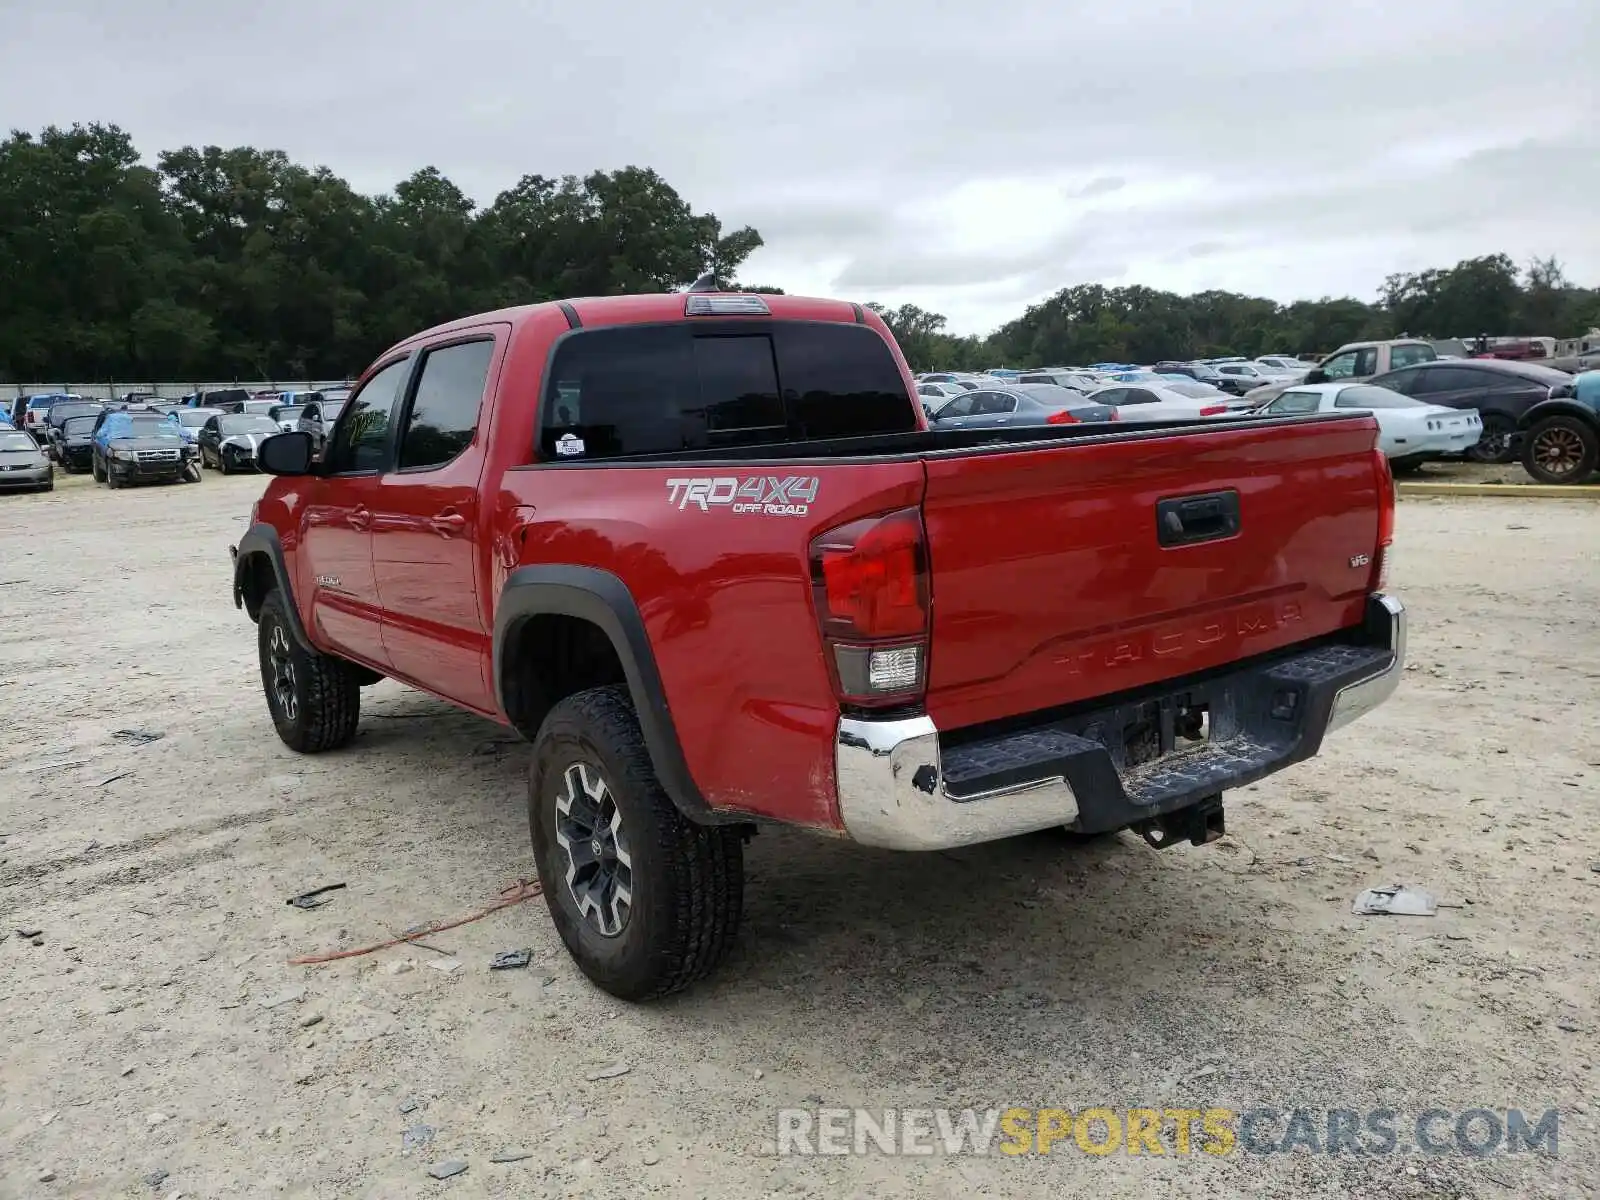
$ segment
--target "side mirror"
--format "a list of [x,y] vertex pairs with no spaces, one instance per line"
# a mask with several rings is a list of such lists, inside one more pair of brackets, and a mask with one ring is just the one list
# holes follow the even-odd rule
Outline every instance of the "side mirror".
[[300,476],[312,474],[313,455],[311,435],[301,432],[285,432],[266,437],[260,444],[257,454],[257,464],[262,471],[270,474],[284,476]]
[[1318,367],[1308,371],[1305,377],[1304,382],[1308,384],[1318,384],[1328,382],[1328,376],[1322,368]]

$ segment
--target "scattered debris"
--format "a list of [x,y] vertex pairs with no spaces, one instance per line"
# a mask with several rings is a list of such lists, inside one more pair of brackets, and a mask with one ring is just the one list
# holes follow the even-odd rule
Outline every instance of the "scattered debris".
[[158,1168],[143,1177],[143,1181],[150,1189],[158,1189],[169,1177],[169,1171],[164,1168]]
[[[417,931],[424,934],[440,932],[480,920],[503,909],[529,900],[542,894],[542,885],[536,880],[530,881],[524,879],[502,890],[499,898],[476,912],[452,921],[435,922]],[[401,936],[367,946],[344,950],[296,956],[288,960],[291,965],[314,965],[366,955],[415,940],[409,936]]]
[[1581,1032],[1580,1026],[1571,1022],[1558,1022],[1556,1028],[1561,1031],[1573,1033]]
[[451,973],[461,968],[462,964],[459,959],[450,958],[429,960],[426,965],[430,967],[445,973]]
[[661,1158],[659,1152],[652,1148],[644,1151],[641,1157],[641,1160],[644,1166],[652,1166],[658,1164]]
[[307,990],[303,987],[295,987],[258,1001],[261,1008],[269,1009],[274,1008],[285,1004],[297,1002],[305,996]]
[[139,729],[121,729],[114,731],[111,735],[112,740],[131,745],[144,745],[159,740],[165,736],[164,732]]
[[327,893],[347,888],[344,882],[323,886],[290,898],[285,902],[289,905],[305,910],[317,908],[328,902]]
[[1339,854],[1328,853],[1323,856],[1327,861],[1339,864],[1349,864],[1355,860]]
[[531,947],[522,949],[497,952],[493,957],[490,964],[490,970],[504,970],[525,968],[530,964],[532,956]]
[[37,765],[23,769],[23,773],[37,773],[55,770],[61,770],[89,764],[90,759],[82,759]]
[[41,936],[36,936],[31,939],[31,945],[35,947],[40,947],[44,945],[44,938]]
[[85,845],[84,853],[90,852],[98,848],[100,844],[98,840],[92,840]]
[[37,1181],[43,1183],[53,1182],[57,1177],[55,1172],[48,1168],[40,1170],[36,1177]]
[[499,1152],[491,1156],[489,1162],[499,1164],[520,1162],[534,1157],[534,1152],[522,1149],[516,1149]]
[[409,1097],[398,1104],[398,1111],[403,1115],[408,1115],[416,1111],[423,1106],[424,1102],[415,1097]]
[[1397,884],[1363,891],[1355,900],[1351,911],[1356,915],[1390,915],[1435,916],[1438,905],[1434,897],[1424,890],[1406,885]]
[[1521,524],[1507,524],[1506,529],[1513,531],[1524,531],[1530,529],[1530,526]]
[[429,1165],[427,1173],[433,1178],[442,1180],[450,1178],[463,1173],[468,1169],[468,1164],[461,1160],[447,1160]]
[[[131,772],[121,772],[99,782],[96,786],[102,788],[121,779],[126,778]],[[91,842],[85,851],[91,850],[98,846],[98,842]]]
[[325,1019],[323,1014],[319,1013],[313,1013],[301,1018],[299,1023],[302,1028],[310,1028],[319,1024]]
[[386,964],[385,968],[385,972],[390,975],[397,975],[407,973],[413,970],[415,965],[413,961],[408,959],[402,959]]
[[598,1069],[589,1073],[585,1076],[586,1080],[592,1082],[617,1078],[630,1072],[631,1066],[625,1063],[617,1062]]
[[60,1114],[60,1109],[53,1109],[43,1114],[40,1118],[40,1122],[41,1126],[47,1126],[53,1122]]
[[32,939],[40,936],[43,931],[37,928],[18,928],[17,932],[19,936],[25,939]]
[[145,1118],[148,1126],[155,1127],[165,1123],[170,1119],[168,1115],[158,1111],[147,1113]]
[[436,1134],[436,1129],[430,1125],[419,1123],[404,1130],[402,1134],[402,1152],[407,1153],[430,1146],[434,1141]]

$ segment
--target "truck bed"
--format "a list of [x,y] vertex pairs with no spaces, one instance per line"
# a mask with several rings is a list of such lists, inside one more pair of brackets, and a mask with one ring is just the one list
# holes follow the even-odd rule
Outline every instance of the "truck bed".
[[[614,574],[635,598],[686,764],[709,806],[837,828],[834,746],[841,711],[820,645],[808,550],[817,534],[858,518],[916,506],[926,526],[932,615],[925,710],[947,734],[1197,672],[1361,624],[1370,574],[1350,563],[1376,546],[1378,515],[1371,416],[1355,414],[1110,427],[946,431],[517,467],[503,475],[501,509],[537,513],[522,535],[521,561],[581,564]],[[1221,491],[1237,493],[1240,529],[1224,538],[1169,548],[1158,544],[1157,505],[1166,499]],[[781,485],[806,480],[814,498],[777,515],[691,499],[691,489]]]

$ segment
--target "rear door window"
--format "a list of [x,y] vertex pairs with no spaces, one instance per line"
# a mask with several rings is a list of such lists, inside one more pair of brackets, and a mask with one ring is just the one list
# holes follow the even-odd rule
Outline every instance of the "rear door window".
[[426,351],[418,383],[400,437],[398,464],[400,470],[421,470],[444,466],[460,454],[471,442],[477,427],[480,407],[494,348],[493,340],[477,340]]
[[742,322],[735,326],[707,327],[692,324],[594,329],[568,335],[556,352],[545,390],[539,450],[545,459],[583,459],[908,432],[918,429],[917,410],[888,347],[872,329],[860,326],[796,322]]
[[1410,344],[1391,347],[1390,364],[1392,369],[1436,360],[1437,355],[1433,347],[1427,344]]

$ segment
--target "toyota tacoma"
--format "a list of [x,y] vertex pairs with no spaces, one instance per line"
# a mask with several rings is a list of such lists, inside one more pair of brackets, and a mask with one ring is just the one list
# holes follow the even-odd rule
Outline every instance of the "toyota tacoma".
[[660,997],[709,973],[729,950],[741,917],[743,843],[762,823],[782,823],[880,848],[927,852],[1059,827],[1085,835],[1132,828],[1155,846],[1209,843],[1223,833],[1222,794],[1317,753],[1325,736],[1384,701],[1402,676],[1406,611],[1383,587],[1394,522],[1394,489],[1372,416],[1360,411],[1289,417],[942,431],[927,428],[905,360],[877,314],[849,302],[693,290],[543,303],[457,320],[396,344],[368,369],[331,430],[324,455],[303,431],[264,438],[257,461],[272,479],[233,555],[233,597],[255,623],[266,704],[280,738],[297,752],[333,751],[355,737],[362,686],[389,677],[516,730],[533,744],[528,803],[534,857],[555,928],[585,975],[620,998]]

